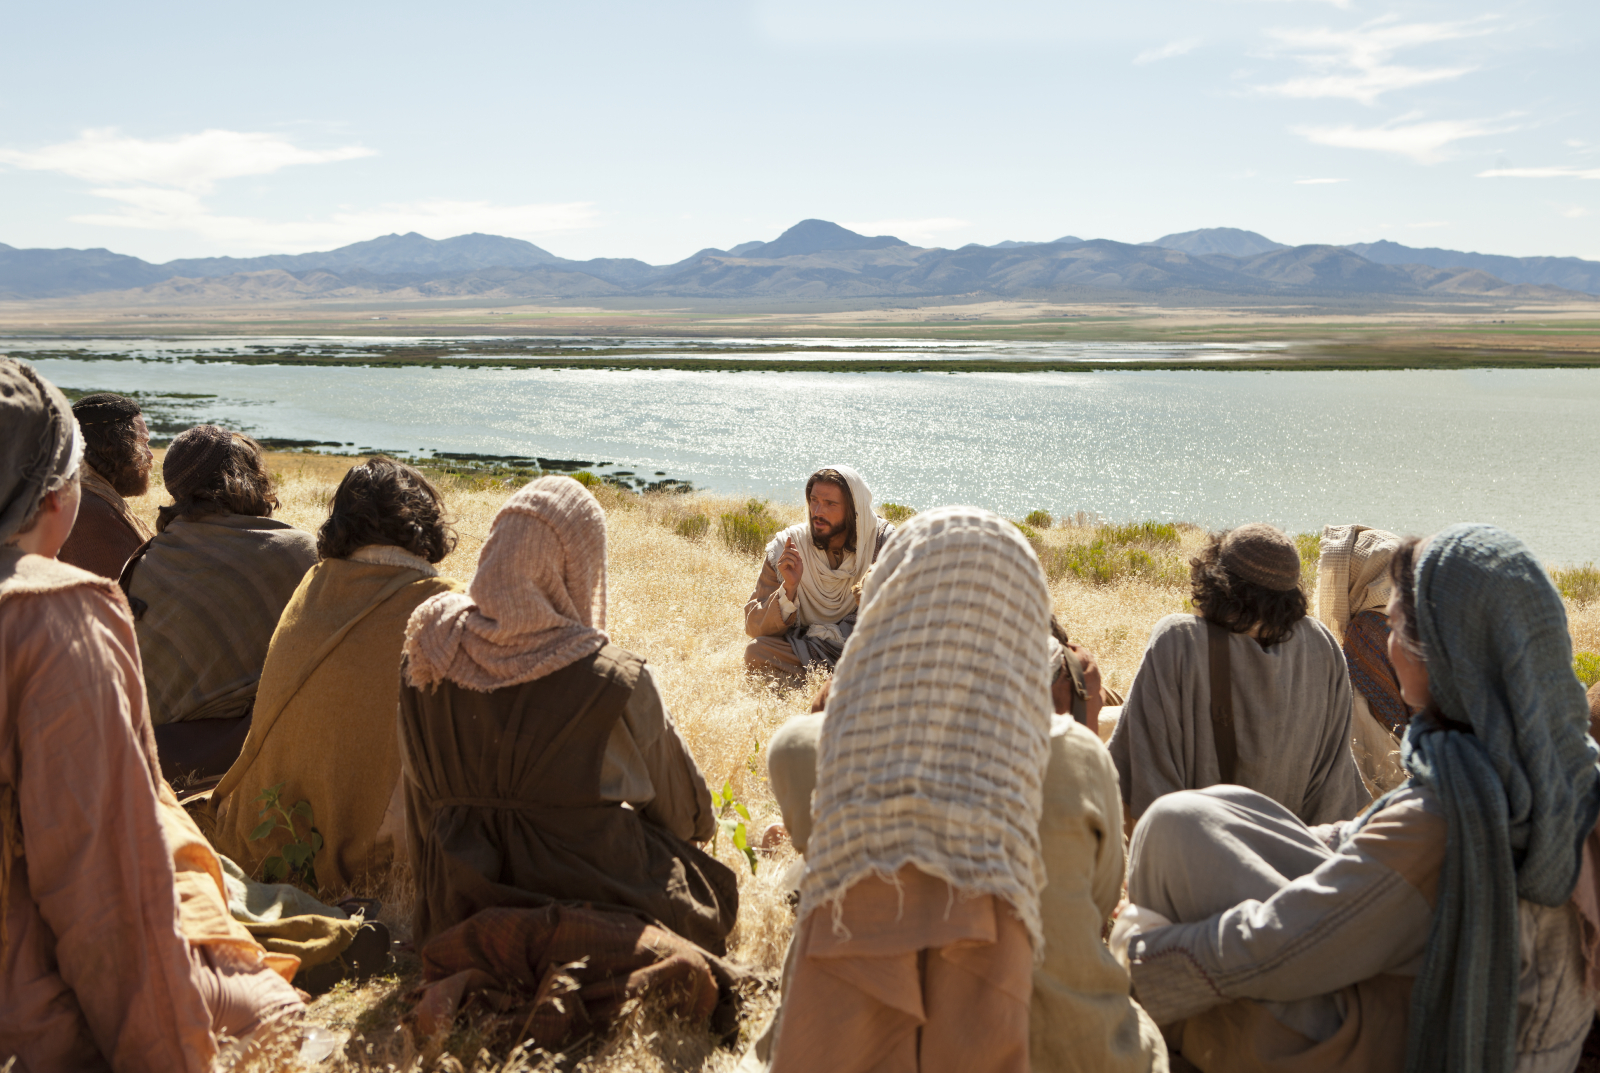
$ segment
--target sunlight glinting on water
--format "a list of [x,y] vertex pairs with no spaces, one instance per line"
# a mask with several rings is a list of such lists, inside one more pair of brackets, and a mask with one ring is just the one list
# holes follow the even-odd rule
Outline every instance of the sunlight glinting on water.
[[1114,519],[1168,518],[1217,527],[1264,519],[1296,532],[1347,521],[1420,534],[1463,520],[1495,522],[1519,534],[1549,561],[1600,560],[1600,502],[1588,478],[1600,453],[1600,370],[1493,370],[1362,372],[1116,372],[1024,374],[792,373],[249,366],[218,362],[43,359],[38,368],[52,380],[74,388],[215,395],[185,413],[269,436],[343,442],[410,453],[425,449],[587,459],[687,480],[708,489],[797,501],[804,476],[822,463],[845,461],[861,470],[878,498],[919,507],[966,501],[1015,517],[1038,507],[1059,515],[1082,509]]

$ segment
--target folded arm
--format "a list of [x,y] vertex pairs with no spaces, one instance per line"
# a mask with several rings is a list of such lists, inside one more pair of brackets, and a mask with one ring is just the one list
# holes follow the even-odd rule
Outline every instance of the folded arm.
[[1129,948],[1136,996],[1159,1024],[1170,1024],[1237,998],[1288,1002],[1328,993],[1407,965],[1421,955],[1429,933],[1433,892],[1444,851],[1443,820],[1413,802],[1384,810],[1322,866],[1291,882],[1265,901],[1247,900],[1209,919],[1159,928],[1135,937]]

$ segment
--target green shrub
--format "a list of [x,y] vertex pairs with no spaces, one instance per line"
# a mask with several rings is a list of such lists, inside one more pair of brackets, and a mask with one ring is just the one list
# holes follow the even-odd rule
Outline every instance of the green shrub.
[[1181,557],[1170,553],[1153,553],[1145,548],[1113,544],[1100,537],[1087,544],[1071,544],[1059,546],[1036,546],[1048,578],[1052,580],[1069,574],[1081,580],[1096,584],[1108,584],[1125,577],[1135,577],[1159,585],[1178,585],[1188,582],[1188,570]]
[[1319,534],[1311,533],[1299,533],[1292,538],[1298,551],[1303,568],[1310,566],[1316,566],[1320,560],[1320,547],[1321,539]]
[[679,519],[673,527],[678,536],[691,540],[698,540],[706,534],[710,525],[710,518],[704,514],[696,513]]
[[758,557],[770,541],[782,527],[779,521],[770,514],[765,503],[751,498],[740,510],[721,513],[719,520],[719,535],[726,546],[735,551]]
[[913,516],[917,512],[912,508],[904,505],[893,503],[884,503],[877,506],[876,513],[889,522],[898,526]]
[[1040,509],[1029,512],[1025,517],[1024,521],[1028,526],[1038,529],[1051,529],[1054,523],[1054,519],[1047,511]]
[[1574,672],[1586,688],[1593,686],[1596,681],[1600,681],[1600,654],[1588,652],[1581,652],[1576,654],[1574,661]]
[[1581,566],[1563,569],[1559,568],[1551,571],[1553,579],[1561,595],[1581,607],[1600,599],[1600,570],[1592,563]]
[[1102,524],[1097,527],[1097,539],[1113,545],[1165,545],[1176,546],[1181,542],[1177,526],[1172,523],[1161,523],[1153,521],[1144,521],[1115,524]]
[[592,491],[594,489],[603,483],[602,478],[589,471],[581,470],[570,474],[572,478]]
[[1013,522],[1014,526],[1019,530],[1025,539],[1037,549],[1040,543],[1040,538],[1038,532],[1031,525],[1026,522]]

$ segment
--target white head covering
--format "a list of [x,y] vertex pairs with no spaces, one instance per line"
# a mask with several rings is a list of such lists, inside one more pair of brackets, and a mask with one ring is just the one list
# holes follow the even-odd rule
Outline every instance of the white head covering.
[[991,894],[1009,903],[1030,932],[1036,956],[1044,950],[1038,898],[1045,879],[1038,833],[1052,713],[1049,688],[1050,595],[1038,558],[1016,528],[993,513],[970,507],[948,507],[918,514],[886,543],[878,566],[866,580],[858,623],[843,652],[831,687],[819,748],[813,831],[808,842],[799,916],[828,903],[836,913],[851,886],[872,875],[889,879],[907,863],[969,895]]
[[856,528],[855,551],[844,556],[838,569],[832,567],[825,551],[816,548],[812,535],[809,502],[806,521],[783,530],[768,545],[765,555],[775,570],[789,540],[793,539],[802,556],[803,570],[796,598],[799,609],[798,625],[811,625],[838,622],[856,606],[855,586],[864,579],[873,562],[878,520],[872,509],[872,493],[857,471],[844,464],[821,467],[838,471],[847,482],[855,513]]
[[1391,590],[1388,574],[1388,564],[1399,547],[1400,539],[1396,534],[1359,525],[1328,525],[1323,530],[1315,606],[1318,619],[1342,642],[1351,616],[1363,611],[1384,609],[1389,602]]

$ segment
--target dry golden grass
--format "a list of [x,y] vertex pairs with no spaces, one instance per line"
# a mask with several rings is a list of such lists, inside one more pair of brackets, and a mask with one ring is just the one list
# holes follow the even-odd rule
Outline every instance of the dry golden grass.
[[[691,513],[715,516],[743,502],[710,495],[640,497],[602,487],[596,491],[608,518],[609,601],[608,628],[615,642],[647,657],[670,711],[713,787],[728,782],[760,826],[778,813],[766,782],[762,748],[783,719],[806,710],[817,681],[783,691],[749,680],[744,673],[741,610],[759,570],[757,559],[724,548],[713,523],[704,536],[690,540],[676,534],[676,523]],[[323,1069],[472,1070],[506,1073],[581,1069],[585,1073],[722,1072],[737,1065],[737,1053],[715,1046],[707,1034],[660,1021],[641,1008],[606,1036],[562,1056],[482,1051],[483,1034],[470,1023],[425,1055],[416,1053],[399,1024],[405,991],[417,982],[417,961],[405,958],[398,973],[357,988],[344,985],[310,1005],[311,1022],[353,1036],[346,1052]],[[1095,585],[1065,574],[1050,583],[1058,615],[1072,636],[1095,652],[1108,684],[1126,693],[1154,622],[1186,607],[1186,588],[1131,578]],[[793,921],[778,878],[793,856],[786,851],[763,861],[756,876],[724,838],[716,853],[741,876],[740,920],[729,944],[732,957],[770,975],[779,971]],[[312,532],[321,524],[338,480],[355,459],[277,453],[270,458],[283,504],[276,516]],[[461,542],[442,568],[451,577],[469,580],[493,516],[512,489],[496,481],[447,478],[441,482]],[[377,894],[386,902],[381,916],[399,938],[409,935],[410,889],[401,875]],[[1576,649],[1600,653],[1600,602],[1568,607]],[[1037,533],[1046,549],[1091,541],[1096,533],[1092,524],[1068,524]],[[1205,539],[1202,531],[1180,526],[1180,543],[1161,552],[1168,557],[1188,557]],[[765,995],[751,1001],[743,1035],[758,1030],[773,1000]],[[135,505],[152,520],[161,497],[157,488]],[[799,507],[772,505],[772,512],[786,525],[801,518]],[[296,1068],[296,1062],[280,1061],[275,1068]]]

